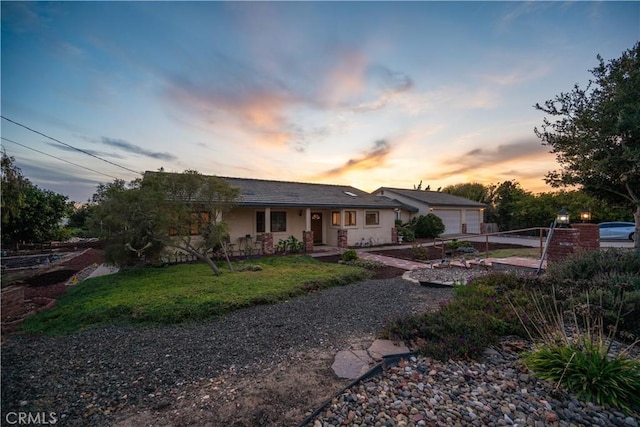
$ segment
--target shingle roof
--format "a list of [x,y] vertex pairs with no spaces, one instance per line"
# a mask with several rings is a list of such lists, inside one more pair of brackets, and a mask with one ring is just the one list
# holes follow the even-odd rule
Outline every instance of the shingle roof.
[[402,189],[386,187],[381,187],[373,192],[375,193],[381,190],[384,190],[387,197],[392,197],[387,192],[394,192],[405,197],[434,206],[446,206],[469,207],[476,207],[480,208],[488,206],[487,205],[479,202],[442,192],[418,190]]
[[375,196],[351,186],[306,183],[227,177],[219,177],[228,181],[231,185],[240,189],[241,195],[240,206],[281,206],[304,207],[311,206],[315,207],[356,208],[401,208],[405,206],[397,201],[384,197]]

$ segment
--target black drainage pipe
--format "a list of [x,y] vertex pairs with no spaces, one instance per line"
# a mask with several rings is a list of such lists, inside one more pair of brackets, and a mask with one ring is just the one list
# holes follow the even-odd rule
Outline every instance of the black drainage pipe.
[[374,366],[364,374],[354,380],[345,387],[333,395],[297,426],[300,427],[305,427],[327,407],[332,402],[334,398],[337,398],[345,392],[359,383],[383,372],[383,370],[396,365],[402,359],[407,359],[417,355],[416,351],[407,353],[397,354],[395,355],[383,356],[382,361]]

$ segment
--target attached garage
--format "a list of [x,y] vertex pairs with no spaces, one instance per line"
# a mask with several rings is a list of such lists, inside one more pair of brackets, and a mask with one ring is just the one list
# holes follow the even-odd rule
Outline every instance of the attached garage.
[[480,210],[465,210],[466,218],[464,222],[467,226],[467,233],[472,234],[480,234],[480,225],[482,221],[482,218]]
[[462,225],[461,216],[461,210],[445,209],[435,209],[431,212],[441,218],[445,226],[445,230],[442,234],[444,235],[461,234],[462,230],[461,223]]
[[374,195],[384,197],[400,203],[407,207],[404,211],[404,217],[401,212],[397,213],[398,217],[404,221],[409,220],[418,216],[433,213],[442,219],[445,226],[445,231],[442,235],[457,235],[465,233],[470,234],[480,234],[484,216],[484,209],[488,208],[485,204],[461,197],[438,191],[431,191],[415,189],[411,190],[385,187],[381,187],[373,192]]

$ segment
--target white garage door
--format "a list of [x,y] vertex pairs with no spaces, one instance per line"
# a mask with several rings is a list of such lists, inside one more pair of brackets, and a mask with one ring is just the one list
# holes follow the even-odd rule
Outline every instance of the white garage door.
[[467,233],[474,234],[480,234],[480,211],[471,210],[467,210],[466,215]]
[[460,234],[461,232],[461,210],[434,209],[433,213],[442,219],[445,226],[445,230],[443,235]]

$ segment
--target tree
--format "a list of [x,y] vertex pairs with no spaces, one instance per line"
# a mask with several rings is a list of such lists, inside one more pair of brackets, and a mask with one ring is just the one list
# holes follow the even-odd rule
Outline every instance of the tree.
[[519,205],[522,204],[523,200],[530,196],[530,193],[524,190],[517,181],[505,181],[490,188],[490,193],[489,197],[490,203],[490,209],[488,209],[486,217],[487,222],[494,222],[498,224],[499,229],[503,231],[512,230],[519,228],[523,225],[518,219],[517,214]]
[[209,255],[216,246],[221,245],[228,236],[227,226],[223,219],[224,215],[230,211],[239,196],[239,190],[220,178],[213,176],[204,176],[196,171],[188,170],[182,173],[151,172],[127,185],[120,181],[100,186],[93,199],[99,206],[92,218],[93,228],[100,222],[104,235],[119,236],[122,249],[125,245],[133,252],[140,253],[142,248],[152,245],[173,248],[189,253],[209,265],[215,274],[219,275],[220,271]]
[[[640,237],[640,101],[640,41],[632,48],[624,52],[621,57],[605,63],[601,56],[597,56],[600,65],[591,70],[593,78],[583,90],[576,84],[571,92],[561,94],[541,105],[536,103],[535,108],[549,114],[554,120],[545,117],[541,129],[535,127],[534,131],[544,145],[550,146],[561,169],[547,173],[546,181],[553,186],[579,186],[589,193],[606,199],[612,203],[634,208],[635,235]],[[640,238],[635,238],[635,250],[640,256]]]
[[70,212],[72,205],[68,203],[66,196],[47,190],[43,190],[34,185],[27,179],[23,177],[21,171],[14,163],[14,159],[3,153],[2,163],[2,243],[10,244],[17,250],[20,243],[29,242],[39,242],[58,239],[63,235],[62,219]]

